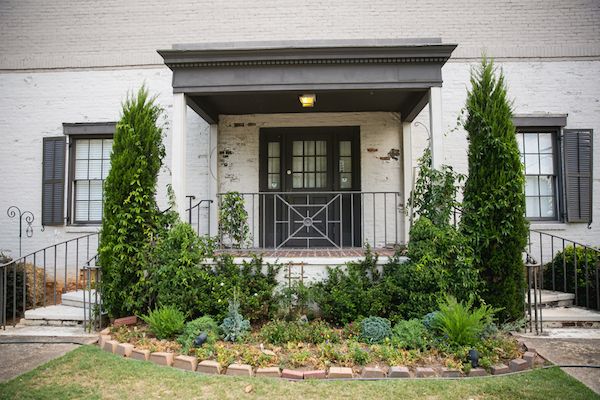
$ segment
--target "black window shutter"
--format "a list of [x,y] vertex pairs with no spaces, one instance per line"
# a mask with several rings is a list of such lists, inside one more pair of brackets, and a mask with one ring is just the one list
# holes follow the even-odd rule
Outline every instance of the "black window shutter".
[[592,140],[592,129],[565,129],[563,132],[563,152],[566,210],[567,222],[580,222],[591,223],[592,219]]
[[42,225],[63,225],[64,221],[64,200],[65,178],[65,166],[66,138],[62,136],[60,137],[47,137],[43,139],[43,177],[42,200]]

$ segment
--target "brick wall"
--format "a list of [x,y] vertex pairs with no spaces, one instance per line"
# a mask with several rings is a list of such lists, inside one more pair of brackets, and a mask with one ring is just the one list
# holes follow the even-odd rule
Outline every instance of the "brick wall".
[[267,40],[338,39],[440,37],[446,42],[460,44],[454,54],[455,58],[479,57],[484,49],[490,56],[518,58],[600,56],[600,3],[596,0],[520,0],[508,2],[493,0],[455,0],[449,1],[427,0],[333,0],[329,1],[263,0],[259,2],[232,0],[224,2],[187,0],[181,1],[114,0],[98,1],[59,0],[43,2],[32,0],[4,0],[0,4],[0,69],[79,67],[162,64],[156,49],[169,48],[175,43],[221,42]]

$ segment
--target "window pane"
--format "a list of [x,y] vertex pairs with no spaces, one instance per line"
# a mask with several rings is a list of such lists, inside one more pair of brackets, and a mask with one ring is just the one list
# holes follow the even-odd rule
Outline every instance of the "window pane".
[[102,179],[102,160],[97,159],[99,160],[90,159],[89,162],[89,166],[88,179]]
[[92,159],[101,159],[102,157],[103,151],[102,147],[103,141],[100,139],[93,139],[89,141],[89,158]]
[[304,176],[304,187],[307,188],[314,188],[315,186],[315,174],[313,173],[305,173]]
[[303,174],[301,173],[294,173],[293,176],[293,188],[302,188],[303,186]]
[[351,142],[349,141],[341,141],[340,144],[340,156],[351,156]]
[[327,186],[327,174],[325,173],[320,173],[316,174],[316,187],[321,188],[322,188]]
[[77,201],[82,200],[88,200],[89,198],[89,181],[78,181],[76,182],[75,183],[75,193],[76,199]]
[[272,189],[279,189],[280,181],[280,175],[278,174],[269,174],[269,188]]
[[525,133],[524,136],[524,152],[527,153],[538,153],[538,138],[536,133]]
[[526,196],[535,196],[539,195],[538,177],[536,176],[526,176],[526,181],[525,192]]
[[325,155],[327,154],[326,141],[317,141],[316,144],[316,155]]
[[339,172],[351,172],[351,158],[349,157],[340,157],[339,164]]
[[280,165],[279,166],[280,160],[279,158],[269,158],[268,161],[268,172],[271,173],[279,173]]
[[554,217],[554,204],[553,197],[549,196],[547,197],[541,197],[540,200],[540,216],[546,218]]
[[535,154],[526,154],[525,157],[525,173],[528,174],[539,174],[539,155]]
[[540,169],[539,173],[542,174],[553,174],[554,172],[553,162],[553,158],[552,154],[541,154],[540,157]]
[[88,179],[88,161],[84,159],[85,160],[79,160],[78,158],[75,162],[75,178],[76,180],[81,179]]
[[304,155],[303,154],[303,142],[301,141],[293,141],[293,155],[298,156]]
[[304,165],[305,171],[315,171],[315,158],[313,157],[306,157],[304,160]]
[[317,160],[317,170],[323,172],[327,171],[327,158],[325,157],[318,157]]
[[519,151],[522,155],[524,153],[523,146],[523,134],[517,132],[516,137],[519,150]]
[[99,180],[95,180],[93,181],[89,181],[89,186],[90,190],[89,199],[92,200],[97,200],[102,201],[102,185],[103,181]]
[[304,142],[305,146],[305,155],[315,155],[315,142],[313,141],[306,141]]
[[539,201],[539,197],[527,197],[526,200],[526,216],[532,218],[539,218],[540,216]]
[[75,220],[79,222],[88,220],[88,214],[89,202],[85,201],[76,201],[75,206]]
[[89,140],[85,140],[81,139],[75,142],[76,154],[76,159],[87,159],[88,157],[89,144]]
[[268,157],[279,157],[280,155],[280,149],[279,142],[269,142],[268,145]]
[[112,148],[113,140],[111,139],[104,139],[103,142],[103,153],[102,158],[106,159],[110,159],[111,152]]
[[102,202],[100,201],[90,201],[89,204],[89,220],[92,221],[98,221],[102,219]]
[[552,134],[548,133],[540,133],[539,136],[539,149],[540,153],[552,153]]
[[301,157],[293,157],[293,171],[296,172],[302,172],[303,170],[303,158]]
[[552,176],[540,176],[539,179],[539,194],[542,195],[552,195],[553,197],[553,181]]
[[103,160],[102,163],[102,178],[104,179],[107,177],[110,170],[110,165],[111,167],[110,160]]
[[344,189],[348,189],[352,187],[352,184],[351,173],[344,173],[340,174],[340,188]]

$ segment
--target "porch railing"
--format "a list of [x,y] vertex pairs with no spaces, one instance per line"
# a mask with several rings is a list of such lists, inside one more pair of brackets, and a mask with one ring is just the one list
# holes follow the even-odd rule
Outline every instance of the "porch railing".
[[[402,198],[398,192],[326,191],[328,192],[269,192],[241,193],[247,215],[247,224],[248,236],[243,243],[234,243],[223,229],[219,229],[219,240],[223,247],[271,248],[294,247],[298,248],[321,247],[339,248],[352,247],[361,247],[367,243],[374,247],[388,247],[398,245],[403,239],[402,232],[403,216]],[[218,210],[227,193],[218,194]]]
[[196,202],[196,196],[190,195],[186,196],[189,202],[189,206],[186,210],[187,218],[187,222],[191,225],[198,235],[208,235],[211,231],[210,211],[213,200],[207,199],[202,199]]
[[89,282],[89,275],[84,273],[85,267],[91,258],[97,251],[99,237],[98,233],[92,233],[48,246],[0,265],[0,328],[5,329],[6,325],[16,325],[19,318],[24,316],[26,310],[53,305],[60,304],[62,294],[69,290],[83,289]]

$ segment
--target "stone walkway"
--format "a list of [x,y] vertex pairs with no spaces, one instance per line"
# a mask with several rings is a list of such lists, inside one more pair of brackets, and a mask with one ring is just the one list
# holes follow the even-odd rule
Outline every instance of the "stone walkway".
[[[594,329],[558,329],[554,330],[546,330],[547,336],[532,336],[528,335],[523,338],[528,347],[534,347],[540,355],[552,362],[559,365],[600,365],[600,330]],[[596,368],[562,368],[565,372],[579,380],[600,395],[600,369]]]

